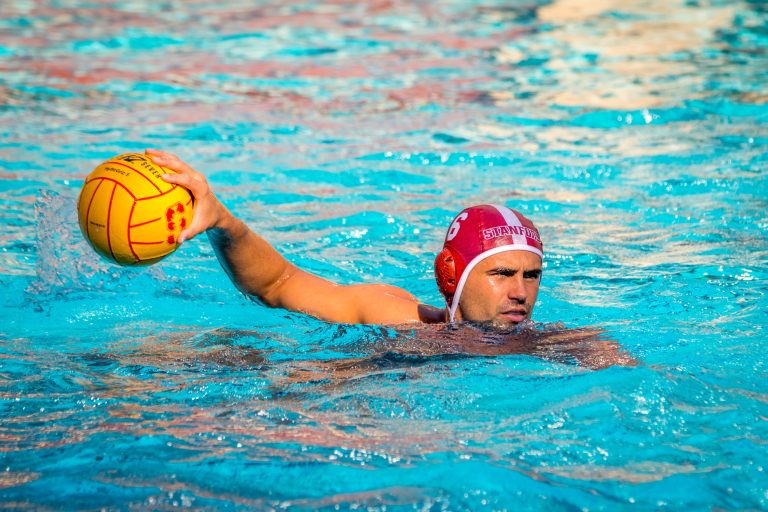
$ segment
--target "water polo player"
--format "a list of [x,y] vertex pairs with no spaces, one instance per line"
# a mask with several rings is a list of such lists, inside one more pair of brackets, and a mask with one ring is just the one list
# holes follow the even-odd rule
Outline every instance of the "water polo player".
[[155,163],[179,172],[163,176],[166,181],[187,187],[195,197],[196,207],[192,224],[178,236],[180,243],[206,231],[221,264],[240,291],[259,298],[267,305],[302,312],[330,322],[395,325],[416,322],[432,323],[468,321],[486,324],[502,329],[512,327],[531,317],[540,284],[543,248],[538,231],[530,221],[517,212],[504,206],[482,205],[464,209],[454,220],[448,230],[443,249],[436,258],[435,267],[438,286],[446,301],[446,308],[438,308],[420,303],[413,295],[397,286],[379,284],[339,285],[302,270],[289,262],[268,243],[227,210],[214,194],[203,176],[175,156],[158,150],[146,150]]

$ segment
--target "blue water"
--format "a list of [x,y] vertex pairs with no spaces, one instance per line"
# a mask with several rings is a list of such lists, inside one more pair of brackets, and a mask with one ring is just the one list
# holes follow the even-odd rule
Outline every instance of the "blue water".
[[[768,95],[768,12],[762,1],[522,2],[213,3],[4,2],[0,14],[0,341],[0,509],[213,509],[624,510],[768,509],[768,399],[766,358]],[[295,263],[341,283],[385,282],[406,288],[428,304],[441,305],[431,265],[452,216],[467,205],[492,201],[519,209],[540,227],[547,254],[535,321],[575,328],[598,328],[638,365],[597,370],[546,354],[472,355],[445,348],[451,332],[336,325],[254,303],[235,291],[202,236],[156,266],[140,269],[115,267],[97,258],[82,239],[75,219],[75,201],[84,176],[103,159],[149,146],[175,152],[204,174],[226,204]]]

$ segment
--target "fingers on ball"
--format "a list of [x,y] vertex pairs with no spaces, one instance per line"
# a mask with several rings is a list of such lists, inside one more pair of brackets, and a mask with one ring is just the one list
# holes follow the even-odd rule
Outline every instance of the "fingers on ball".
[[189,189],[192,189],[193,181],[192,177],[188,175],[181,174],[175,173],[169,173],[162,176],[167,182],[181,185]]
[[[186,186],[183,180],[183,175],[178,174],[174,173],[168,173],[161,176],[163,180],[169,183],[174,184],[178,184],[184,186]],[[188,188],[190,187],[185,187]]]
[[181,174],[189,174],[197,177],[202,175],[193,169],[193,168],[183,161],[177,156],[171,153],[151,148],[145,149],[145,153],[149,155],[152,161],[157,164],[167,167]]

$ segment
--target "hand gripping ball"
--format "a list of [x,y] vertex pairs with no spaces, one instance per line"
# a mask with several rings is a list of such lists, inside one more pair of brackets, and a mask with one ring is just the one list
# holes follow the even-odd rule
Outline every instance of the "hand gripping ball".
[[96,167],[86,178],[78,200],[78,215],[80,228],[85,238],[99,255],[121,265],[147,265],[157,262],[175,250],[180,232],[191,223],[194,204],[193,198],[189,191],[183,187],[168,183],[161,179],[162,174],[174,173],[173,170],[154,164],[148,156],[140,154],[124,154],[110,159]]

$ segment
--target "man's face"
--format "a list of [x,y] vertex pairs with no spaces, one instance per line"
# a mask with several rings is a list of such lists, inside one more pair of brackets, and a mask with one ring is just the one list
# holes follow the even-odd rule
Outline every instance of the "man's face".
[[526,250],[513,250],[496,254],[484,259],[472,269],[464,286],[456,316],[457,320],[489,323],[493,327],[503,329],[513,327],[522,321],[530,318],[538,293],[542,268],[540,256]]

